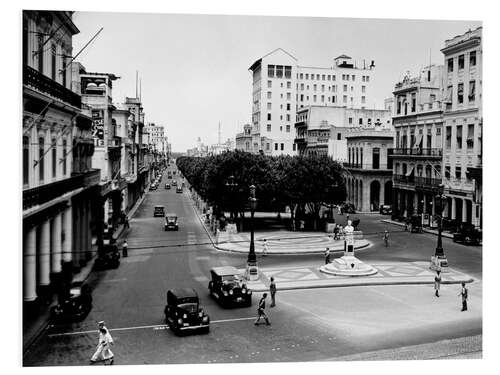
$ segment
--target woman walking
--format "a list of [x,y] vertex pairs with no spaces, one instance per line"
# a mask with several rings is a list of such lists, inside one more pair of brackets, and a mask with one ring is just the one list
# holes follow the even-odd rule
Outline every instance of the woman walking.
[[435,277],[434,284],[435,292],[435,296],[438,297],[439,297],[439,293],[441,281],[440,271],[438,269],[437,271],[437,275]]
[[113,343],[113,340],[107,329],[102,326],[99,330],[99,340],[96,351],[93,355],[90,361],[92,365],[93,364],[99,361],[103,361],[106,366],[106,360],[109,360],[109,365],[113,365],[114,361],[114,355],[110,348]]

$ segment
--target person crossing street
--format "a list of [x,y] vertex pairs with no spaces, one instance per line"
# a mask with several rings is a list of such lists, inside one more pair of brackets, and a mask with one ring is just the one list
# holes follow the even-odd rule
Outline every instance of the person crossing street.
[[264,239],[263,249],[262,254],[262,256],[266,256],[268,252],[269,248],[269,246],[267,242],[267,239]]
[[97,347],[95,353],[91,356],[90,364],[94,364],[99,361],[103,361],[106,366],[106,361],[110,360],[109,361],[109,365],[113,365],[114,361],[114,355],[110,348],[110,346],[114,344],[113,338],[111,336],[108,329],[104,326],[104,321],[100,321],[98,324],[99,330],[99,337]]
[[276,284],[274,281],[274,277],[271,277],[270,280],[270,284],[269,289],[270,287],[271,300],[271,304],[270,306],[271,308],[276,306],[275,300],[275,296],[277,288],[276,289]]
[[386,229],[384,232],[383,240],[384,238],[385,247],[388,247],[389,245],[389,233]]
[[128,244],[126,239],[125,239],[123,244],[122,245],[122,256],[124,257],[128,257]]
[[267,293],[264,293],[261,299],[260,299],[257,312],[258,314],[256,321],[253,323],[257,326],[260,322],[261,317],[263,317],[266,323],[266,325],[270,325],[270,322],[265,312],[265,302],[267,295]]
[[442,281],[441,278],[440,272],[441,271],[437,270],[437,274],[435,277],[434,281],[435,295],[436,297],[440,297],[439,294],[441,282]]
[[467,311],[468,307],[467,305],[468,295],[468,290],[466,287],[464,282],[462,282],[462,288],[460,293],[459,296],[461,296],[462,300],[462,307],[461,311]]
[[325,253],[325,264],[329,264],[330,262],[330,251],[328,247],[327,246]]

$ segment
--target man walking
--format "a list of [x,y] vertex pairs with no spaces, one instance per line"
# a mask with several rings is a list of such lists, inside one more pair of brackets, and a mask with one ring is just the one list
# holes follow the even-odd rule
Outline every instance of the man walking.
[[265,256],[266,256],[269,249],[269,246],[267,242],[267,239],[264,239],[263,250],[262,255]]
[[271,308],[275,306],[276,305],[275,300],[276,288],[276,284],[274,281],[274,277],[271,277],[270,280],[270,284],[269,289],[270,287],[271,300],[271,304],[270,306]]
[[434,284],[435,292],[435,296],[438,297],[439,297],[439,293],[441,281],[440,271],[438,269],[437,271],[437,275],[435,277]]
[[464,282],[462,282],[462,287],[461,292],[459,295],[462,299],[462,310],[460,311],[467,311],[468,307],[467,304],[468,294],[468,290],[466,287]]
[[388,247],[389,243],[388,244],[389,238],[389,232],[386,230],[385,230],[383,238],[384,239],[385,247]]
[[265,292],[259,302],[257,313],[258,313],[258,316],[254,324],[257,325],[260,323],[260,318],[263,317],[266,323],[266,325],[270,325],[269,319],[265,313],[265,302],[267,295]]
[[91,358],[90,363],[93,364],[99,361],[103,361],[105,365],[108,359],[109,361],[109,365],[113,365],[114,361],[114,355],[109,346],[115,344],[108,330],[104,325],[104,321],[98,322],[99,332],[99,337],[97,347],[95,352]]
[[325,253],[325,265],[330,263],[330,251],[328,247],[327,246]]
[[124,228],[129,229],[130,227],[129,220],[127,216],[125,214],[124,221]]
[[122,247],[122,253],[123,257],[128,257],[128,244],[126,239],[125,239],[123,244]]

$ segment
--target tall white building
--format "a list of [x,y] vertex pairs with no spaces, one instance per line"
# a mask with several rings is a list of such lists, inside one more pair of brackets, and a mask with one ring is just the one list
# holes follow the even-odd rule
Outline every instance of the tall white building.
[[296,147],[294,143],[294,123],[297,110],[310,105],[335,106],[345,106],[351,108],[365,108],[366,104],[370,102],[371,84],[374,65],[373,60],[368,66],[365,62],[359,67],[350,56],[342,55],[335,58],[331,67],[309,67],[299,65],[297,58],[282,49],[278,48],[254,62],[249,69],[252,73],[253,82],[252,99],[252,151],[273,155],[287,154],[291,155],[296,154]]
[[150,137],[150,143],[155,151],[166,154],[168,150],[168,140],[165,134],[164,126],[158,125],[154,124],[156,123],[148,123],[146,127]]

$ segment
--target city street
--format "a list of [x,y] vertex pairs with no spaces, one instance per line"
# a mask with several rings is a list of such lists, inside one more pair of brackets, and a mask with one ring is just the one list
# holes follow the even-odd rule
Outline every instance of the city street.
[[[221,252],[213,248],[196,212],[188,192],[181,194],[165,189],[166,172],[158,190],[150,192],[130,223],[131,227],[126,234],[129,247],[129,258],[122,258],[119,269],[92,273],[89,280],[93,288],[94,307],[88,317],[79,324],[55,326],[45,331],[24,356],[24,365],[87,365],[97,343],[96,322],[104,319],[114,338],[115,364],[154,364],[334,360],[338,357],[370,352],[370,359],[378,358],[372,351],[402,347],[482,334],[482,296],[481,267],[482,249],[454,244],[450,239],[444,239],[443,244],[451,266],[474,277],[476,281],[469,285],[470,307],[469,312],[460,312],[459,285],[443,285],[441,298],[434,297],[432,285],[371,286],[301,290],[280,292],[278,284],[277,307],[268,310],[272,325],[253,326],[259,292],[254,295],[252,308],[223,309],[209,297],[207,289],[209,270],[213,266],[231,265],[241,268],[246,264],[246,255]],[[362,218],[360,227],[374,245],[358,254],[363,261],[419,261],[431,259],[437,238],[430,234],[409,234],[398,227],[379,222],[385,217],[378,215],[350,215]],[[176,287],[192,287],[196,289],[203,305],[212,320],[210,334],[177,337],[165,326],[163,310],[166,303],[166,290]],[[324,260],[316,255],[276,255],[258,259],[260,266],[318,265]],[[179,231],[163,231],[163,218],[153,218],[153,207],[159,204],[166,205],[166,212],[175,212],[179,217]],[[369,234],[386,229],[392,230],[389,247],[383,247],[381,236]],[[463,353],[480,351],[481,339],[471,346],[461,346]],[[432,350],[419,352],[424,358],[431,357]],[[456,345],[442,356],[455,355]],[[339,223],[345,218],[337,217]]]

